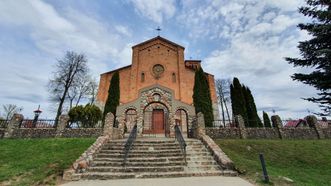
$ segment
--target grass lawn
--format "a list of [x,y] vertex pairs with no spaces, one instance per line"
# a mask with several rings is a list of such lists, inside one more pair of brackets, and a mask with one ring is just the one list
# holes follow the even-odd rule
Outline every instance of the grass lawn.
[[56,177],[62,174],[64,170],[70,166],[72,162],[78,158],[95,140],[94,138],[77,138],[73,139],[60,138],[56,139],[4,139],[0,140],[0,185],[6,184],[7,185],[54,185],[56,181]]
[[[263,153],[265,158],[267,170],[271,181],[273,185],[309,185],[313,186],[318,185],[331,185],[331,140],[217,140],[217,142],[221,148],[234,162],[237,169],[241,172],[243,177],[252,181],[260,185],[264,184],[262,181],[262,170],[259,158],[259,153]],[[295,181],[292,183],[284,180],[282,177],[287,177]]]

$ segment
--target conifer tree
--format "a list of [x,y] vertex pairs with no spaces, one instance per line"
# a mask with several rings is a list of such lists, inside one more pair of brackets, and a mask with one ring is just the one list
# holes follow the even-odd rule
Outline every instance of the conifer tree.
[[263,118],[264,126],[267,128],[271,128],[271,123],[269,117],[267,113],[263,111]]
[[316,88],[319,92],[316,97],[305,98],[306,100],[318,103],[322,110],[321,115],[331,115],[331,0],[306,0],[307,6],[299,7],[299,12],[306,16],[310,17],[313,21],[310,23],[302,23],[297,26],[302,30],[306,30],[312,38],[308,40],[299,42],[298,47],[302,57],[300,58],[286,58],[286,61],[295,66],[312,68],[309,73],[296,73],[292,75],[292,79],[296,81],[300,81]]
[[202,68],[200,68],[196,70],[195,75],[195,81],[193,91],[193,100],[196,112],[196,113],[201,112],[204,114],[205,123],[206,127],[211,127],[214,119],[213,113],[212,104],[210,93],[210,91],[207,78]]
[[113,75],[110,82],[108,93],[108,97],[104,108],[103,119],[105,119],[106,114],[109,112],[113,113],[115,117],[116,115],[116,109],[119,104],[120,98],[120,89],[119,78],[119,74],[117,70]]
[[249,88],[244,86],[243,87],[243,92],[244,94],[247,111],[247,114],[249,122],[250,127],[263,127],[263,125],[260,118],[259,117],[257,113],[256,105],[252,94]]
[[239,79],[235,77],[231,86],[230,85],[230,90],[232,107],[232,111],[233,115],[241,115],[243,118],[245,122],[245,126],[248,127],[249,127],[247,113],[246,105],[244,95],[242,90],[242,86],[240,83]]

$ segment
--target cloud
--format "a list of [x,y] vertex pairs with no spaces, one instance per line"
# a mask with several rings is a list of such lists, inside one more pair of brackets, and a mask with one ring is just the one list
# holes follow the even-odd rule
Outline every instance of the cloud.
[[291,56],[299,56],[298,49],[296,48],[298,41],[308,39],[307,34],[296,29],[296,25],[305,19],[297,13],[297,8],[300,4],[300,1],[293,1],[290,7],[287,6],[287,1],[246,1],[236,0],[226,1],[222,1],[214,1],[198,6],[183,8],[187,10],[177,20],[182,23],[184,27],[190,28],[191,32],[189,36],[194,40],[202,40],[206,38],[219,43],[217,48],[211,51],[209,55],[203,60],[203,65],[205,70],[216,75],[216,78],[227,78],[238,77],[245,84],[250,87],[255,97],[256,102],[259,112],[265,109],[274,110],[283,117],[299,117],[306,113],[303,108],[317,109],[317,105],[301,100],[302,97],[310,97],[317,92],[312,88],[297,82],[293,82],[290,77],[296,70],[284,60],[284,57]]
[[173,0],[132,0],[131,2],[134,6],[137,12],[148,19],[160,24],[164,21],[163,20],[171,18],[175,13],[176,11],[175,1]]

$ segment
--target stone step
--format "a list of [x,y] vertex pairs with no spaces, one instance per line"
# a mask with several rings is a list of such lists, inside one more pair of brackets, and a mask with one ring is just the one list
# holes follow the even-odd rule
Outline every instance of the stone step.
[[[127,158],[127,162],[165,162],[178,161],[182,161],[183,159],[183,157],[181,156],[175,156],[173,157],[157,157],[159,158],[153,157],[129,157]],[[95,160],[93,161],[102,161],[119,162],[123,162],[123,157],[119,158],[107,158],[97,157],[93,159]]]
[[180,171],[184,171],[184,167],[182,166],[167,166],[149,167],[128,167],[130,166],[120,167],[102,166],[99,166],[95,167],[90,167],[86,170],[89,172],[128,172],[163,172]]
[[[128,157],[144,157],[142,156],[153,157],[182,157],[184,156],[180,153],[147,153],[149,154],[143,153],[130,153],[129,152]],[[121,153],[115,153],[111,154],[105,153],[99,153],[95,156],[98,158],[124,158],[124,155]]]
[[139,178],[162,178],[173,177],[182,177],[211,176],[236,176],[239,174],[233,171],[225,170],[223,171],[208,171],[188,172],[164,172],[150,173],[152,172],[144,173],[114,173],[106,172],[108,173],[95,172],[89,173],[91,172],[83,173],[81,176],[82,179],[96,180],[98,179],[102,180],[111,179],[118,179]]
[[[146,161],[138,162],[133,162],[127,161],[125,165],[131,167],[136,167],[140,166],[147,167],[164,166],[184,166],[185,164],[186,163],[182,160],[178,161],[173,161],[155,162]],[[93,161],[92,165],[93,167],[100,166],[107,166],[118,167],[123,166],[123,160],[121,161],[116,162],[104,161]]]
[[[153,146],[154,150],[165,150],[180,149],[180,147],[178,146],[168,146],[170,147],[164,146]],[[102,150],[122,150],[125,148],[122,146],[114,146],[110,147],[103,147]],[[132,149],[139,150],[148,150],[152,147],[148,146],[132,146]],[[202,148],[200,147],[198,148],[194,148],[192,149],[197,149]]]
[[[181,150],[179,149],[173,149],[157,150],[152,149],[148,150],[140,150],[132,149],[128,152],[131,154],[146,154],[163,153],[181,153]],[[100,150],[99,153],[118,153],[122,154],[125,152],[122,150]]]

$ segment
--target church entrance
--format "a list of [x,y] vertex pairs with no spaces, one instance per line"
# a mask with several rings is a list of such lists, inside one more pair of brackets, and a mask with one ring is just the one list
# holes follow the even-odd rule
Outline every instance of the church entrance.
[[164,111],[161,109],[153,109],[152,114],[152,133],[159,134],[161,134],[165,132],[164,119],[165,119],[164,116]]
[[157,102],[153,102],[146,106],[144,110],[143,125],[143,133],[146,134],[163,134],[167,135],[168,134],[170,129],[168,123],[169,118],[168,109],[166,106],[161,103]]

